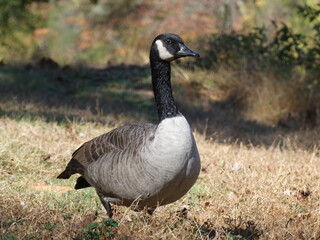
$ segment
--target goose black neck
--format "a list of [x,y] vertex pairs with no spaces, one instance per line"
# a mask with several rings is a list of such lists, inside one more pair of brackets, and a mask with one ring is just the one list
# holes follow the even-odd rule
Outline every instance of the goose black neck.
[[167,118],[176,117],[179,113],[177,107],[172,94],[171,81],[171,69],[170,62],[156,60],[154,61],[151,60],[151,64],[152,80],[153,90],[157,108],[159,119],[161,121]]

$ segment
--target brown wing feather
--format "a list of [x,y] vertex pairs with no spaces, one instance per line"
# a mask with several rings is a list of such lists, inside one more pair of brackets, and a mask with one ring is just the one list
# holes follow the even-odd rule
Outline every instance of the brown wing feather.
[[129,124],[115,129],[109,132],[99,136],[87,142],[82,145],[73,153],[72,158],[68,164],[64,172],[62,172],[57,178],[69,178],[73,174],[78,173],[83,174],[86,168],[90,163],[95,161],[101,156],[111,151],[120,151],[131,145],[132,148],[134,148],[140,144],[143,140],[146,133],[156,129],[156,125],[152,124],[140,123],[135,123],[133,124]]

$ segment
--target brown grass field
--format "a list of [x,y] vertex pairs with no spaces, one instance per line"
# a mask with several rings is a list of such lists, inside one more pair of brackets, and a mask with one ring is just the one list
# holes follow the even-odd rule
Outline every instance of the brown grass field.
[[[268,146],[245,145],[238,142],[222,143],[213,138],[209,139],[195,131],[195,135],[202,160],[202,170],[198,181],[188,194],[174,204],[159,207],[151,217],[143,212],[135,212],[123,207],[115,207],[114,220],[118,223],[105,221],[106,215],[93,189],[87,189],[76,191],[72,189],[77,177],[64,181],[55,178],[64,167],[74,150],[83,142],[112,129],[99,123],[85,123],[70,122],[66,124],[59,124],[42,119],[32,120],[16,120],[6,117],[0,117],[0,193],[1,239],[240,239],[320,239],[320,162],[319,151],[317,147],[307,149],[301,148],[290,138],[285,138],[282,144],[275,144]],[[312,137],[304,133],[298,133],[306,137]]]
[[[176,1],[90,0],[66,1],[13,0],[1,2],[0,14],[5,21],[0,21],[0,77],[0,240],[44,240],[163,239],[270,240],[320,240],[320,137],[319,8],[312,8],[319,0],[266,1],[262,0],[246,1]],[[94,190],[90,188],[77,191],[73,189],[78,175],[66,180],[55,179],[68,163],[73,152],[80,144],[114,128],[130,122],[157,122],[157,117],[152,93],[150,65],[148,60],[150,43],[156,33],[160,31],[181,33],[188,46],[202,54],[200,59],[179,60],[172,64],[172,80],[173,94],[181,111],[185,115],[193,129],[202,162],[202,168],[197,182],[185,196],[175,203],[157,208],[153,215],[133,211],[126,207],[114,206],[114,220],[109,219]],[[222,33],[222,37],[211,33]]]
[[[257,73],[256,79],[265,85],[259,85],[246,75],[238,77],[237,73],[227,70],[216,72],[190,71],[175,65],[173,69],[173,81],[174,95],[181,109],[193,127],[202,161],[202,171],[194,187],[180,200],[170,205],[159,207],[152,216],[142,212],[135,212],[127,208],[115,206],[114,222],[109,220],[93,189],[73,190],[77,175],[69,180],[59,180],[55,177],[63,170],[73,151],[82,143],[115,127],[134,121],[157,121],[151,89],[148,66],[121,65],[100,69],[45,69],[27,66],[2,66],[0,73],[0,239],[8,240],[25,239],[214,239],[295,239],[320,240],[320,186],[319,127],[312,128],[289,119],[279,125],[279,117],[283,116],[282,111],[293,112],[298,101],[291,97],[291,86],[272,85],[278,82],[266,73]],[[251,105],[239,105],[239,99],[232,97],[233,92],[249,93],[256,89],[247,99]],[[266,96],[273,96],[271,103]]]
[[[135,212],[127,208],[115,206],[114,222],[109,220],[93,189],[73,190],[77,175],[69,180],[59,180],[55,177],[63,170],[73,151],[82,143],[117,126],[134,121],[156,121],[148,71],[146,67],[125,65],[101,70],[76,70],[67,71],[5,66],[1,68],[0,81],[0,239],[8,240],[25,239],[192,239],[295,239],[320,240],[320,186],[319,128],[295,127],[295,123],[285,122],[285,128],[271,126],[277,123],[283,109],[293,111],[291,98],[282,95],[291,91],[271,91],[262,87],[266,93],[248,99],[255,107],[251,117],[238,110],[237,99],[228,98],[228,94],[243,85],[247,93],[257,85],[244,82],[246,76],[234,82],[232,72],[224,71],[216,73],[200,72],[196,73],[174,66],[173,71],[173,87],[177,102],[193,127],[202,161],[202,170],[195,186],[180,200],[170,205],[159,207],[152,216],[142,212]],[[269,107],[265,107],[264,96],[273,94],[275,102],[269,102]],[[264,125],[251,120],[260,118],[271,125]],[[271,121],[262,116],[273,116]],[[273,83],[270,77],[265,82]],[[276,105],[282,106],[278,111]],[[268,76],[262,73],[258,76]]]

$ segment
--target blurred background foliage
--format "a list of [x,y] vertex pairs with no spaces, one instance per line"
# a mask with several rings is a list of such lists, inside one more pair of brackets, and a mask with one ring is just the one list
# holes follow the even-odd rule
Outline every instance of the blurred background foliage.
[[[238,34],[237,39],[244,44],[251,44],[255,41],[262,41],[258,44],[263,45],[276,35],[279,39],[274,39],[274,47],[280,47],[285,38],[297,41],[301,44],[309,43],[312,37],[319,37],[319,8],[316,4],[316,0],[303,1],[297,0],[271,1],[259,0],[248,0],[192,1],[188,0],[176,1],[168,0],[164,1],[122,0],[117,1],[105,0],[9,0],[0,0],[0,6],[1,58],[7,61],[33,60],[44,56],[51,57],[60,63],[74,63],[78,61],[91,65],[104,65],[110,60],[117,62],[128,61],[132,62],[147,61],[150,39],[160,32],[177,32],[186,40],[197,40],[201,38],[214,38],[222,33],[225,36]],[[290,50],[297,46],[298,42],[294,42]],[[225,40],[234,45],[232,38]],[[307,35],[310,39],[304,39]]]
[[167,0],[163,1],[125,0],[114,1],[108,0],[0,0],[0,60],[2,64],[27,62],[32,63],[47,59],[58,66],[77,65],[102,68],[110,65],[125,64],[134,64],[143,65],[148,64],[149,46],[154,36],[162,32],[174,32],[180,34],[188,44],[201,53],[202,57],[192,69],[185,62],[177,71],[183,79],[194,78],[187,86],[198,92],[195,96],[217,101],[230,101],[233,108],[240,106],[239,114],[247,119],[275,126],[288,125],[292,118],[310,122],[315,126],[320,105],[320,13],[320,5],[317,0],[219,0],[215,1]]

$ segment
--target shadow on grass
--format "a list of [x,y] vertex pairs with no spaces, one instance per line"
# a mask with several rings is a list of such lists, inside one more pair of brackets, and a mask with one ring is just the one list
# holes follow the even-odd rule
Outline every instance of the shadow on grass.
[[[122,65],[112,66],[102,69],[93,69],[81,67],[60,66],[50,63],[40,62],[36,65],[0,66],[0,115],[18,119],[28,118],[32,119],[41,117],[48,121],[55,121],[62,123],[72,120],[89,121],[119,125],[134,121],[144,121],[157,122],[157,116],[153,98],[149,65],[144,66],[130,65]],[[266,126],[253,122],[246,121],[239,117],[236,99],[229,99],[224,102],[206,101],[199,99],[185,100],[183,94],[174,93],[181,112],[185,115],[194,128],[199,132],[222,143],[239,144],[247,144],[255,146],[270,146],[274,144],[282,144],[279,135],[284,136],[288,133],[296,130],[292,129],[286,130]],[[185,87],[179,84],[178,88]]]
[[319,128],[313,127],[311,128],[302,121],[291,118],[281,120],[277,126],[273,127],[246,120],[241,117],[241,107],[237,101],[237,99],[232,97],[224,101],[207,101],[204,108],[198,105],[194,106],[192,104],[180,103],[181,110],[192,125],[193,128],[208,139],[212,139],[221,143],[237,145],[238,146],[243,145],[256,147],[261,146],[267,147],[274,146],[283,148],[291,147],[300,148],[309,151],[313,151],[320,143],[318,139]]
[[113,121],[126,121],[117,118],[122,116],[140,120],[145,119],[150,120],[148,116],[154,116],[156,112],[153,108],[152,96],[152,92],[143,89],[151,89],[151,84],[149,80],[149,68],[145,66],[124,65],[112,66],[104,69],[72,68],[68,66],[61,68],[49,66],[35,66],[28,65],[24,66],[0,66],[0,115],[19,119],[24,118],[43,118],[47,121],[52,121],[65,122],[66,118],[78,120],[106,122],[111,122],[107,115],[113,115]]
[[232,239],[241,240],[247,239],[248,240],[256,240],[260,238],[260,237],[263,233],[254,222],[255,221],[248,221],[244,222],[243,223],[241,219],[236,220],[232,219],[228,219],[230,220],[225,223],[229,226],[227,227],[222,229],[225,235],[226,235]]
[[274,134],[278,132],[278,129],[242,119],[239,115],[239,107],[234,99],[228,99],[228,100],[219,102],[217,101],[211,101],[207,102],[206,111],[200,108],[192,108],[192,106],[182,106],[183,110],[186,114],[185,114],[191,121],[194,128],[209,139],[215,139],[222,143],[234,143],[257,146],[262,145],[271,146],[275,140],[275,136]]
[[199,230],[201,231],[201,235],[206,239],[214,239],[219,238],[223,239],[246,240],[255,240],[259,239],[263,232],[253,221],[250,221],[242,222],[240,218],[240,221],[236,221],[233,219],[228,219],[226,222],[227,227],[219,227],[218,229],[214,227],[212,223],[209,221],[205,221],[201,226],[200,224]]

